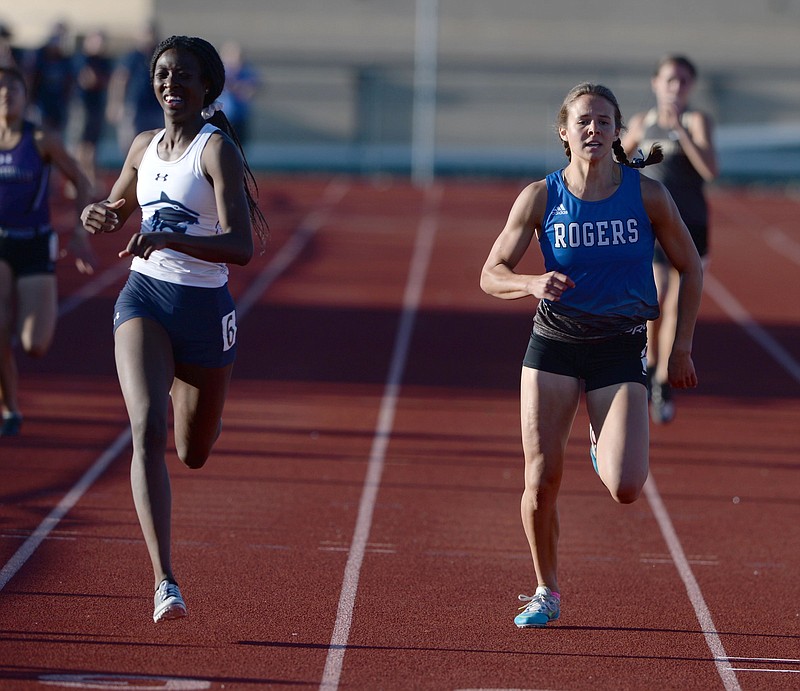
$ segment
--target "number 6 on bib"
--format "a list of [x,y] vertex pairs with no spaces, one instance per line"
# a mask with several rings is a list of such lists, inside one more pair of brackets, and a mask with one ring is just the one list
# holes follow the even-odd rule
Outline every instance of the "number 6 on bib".
[[223,351],[227,351],[235,345],[236,341],[237,328],[236,321],[236,316],[235,309],[222,318]]

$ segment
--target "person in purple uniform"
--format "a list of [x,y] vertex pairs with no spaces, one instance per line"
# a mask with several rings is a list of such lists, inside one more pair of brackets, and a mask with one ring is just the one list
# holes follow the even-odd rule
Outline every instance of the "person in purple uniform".
[[[33,357],[42,357],[49,349],[55,332],[57,317],[57,291],[55,265],[58,255],[58,237],[50,222],[49,199],[49,172],[54,165],[76,189],[75,221],[87,199],[89,182],[56,133],[36,126],[23,117],[28,104],[24,74],[15,66],[0,67],[0,406],[2,410],[1,436],[14,436],[20,432],[22,420],[18,397],[18,376],[13,346],[16,336],[25,353]],[[86,233],[80,223],[76,223],[69,248],[75,256],[78,269],[83,273],[93,273],[95,261]]]
[[[671,385],[681,388],[698,385],[692,357],[692,341],[702,288],[702,267],[693,241],[665,187],[636,170],[660,160],[660,150],[654,146],[646,159],[629,161],[621,145],[622,117],[615,95],[603,85],[581,83],[568,92],[557,117],[557,130],[568,160],[567,166],[527,186],[519,195],[481,271],[481,289],[504,300],[533,297],[539,300],[521,374],[521,423],[525,464],[521,514],[533,561],[537,589],[532,596],[519,595],[524,604],[514,621],[519,628],[543,626],[560,617],[561,597],[557,569],[559,531],[558,500],[566,447],[583,388],[590,422],[590,454],[597,473],[614,500],[623,505],[636,501],[648,476],[649,428],[645,362],[647,321],[659,315],[652,266],[653,249],[656,238],[681,277],[678,320],[668,369]],[[545,273],[537,276],[514,271],[535,237],[544,258]]]

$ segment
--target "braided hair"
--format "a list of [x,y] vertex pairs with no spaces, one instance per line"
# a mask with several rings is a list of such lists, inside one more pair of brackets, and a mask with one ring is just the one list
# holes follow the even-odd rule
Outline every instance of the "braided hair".
[[[584,82],[577,85],[570,90],[564,100],[558,115],[556,126],[560,128],[566,127],[569,106],[576,100],[585,95],[593,95],[601,97],[608,101],[614,108],[615,122],[615,129],[625,130],[618,101],[611,90],[603,85]],[[640,150],[641,157],[629,160],[619,138],[612,143],[612,148],[616,161],[631,168],[643,168],[648,165],[659,163],[663,160],[663,152],[661,146],[657,143],[653,143],[646,157]],[[561,139],[567,158],[571,160],[571,150],[567,141]]]
[[[172,49],[184,50],[193,54],[199,61],[203,78],[207,81],[208,89],[204,97],[203,106],[207,107],[214,103],[221,94],[225,83],[225,69],[222,60],[214,46],[203,38],[186,36],[172,36],[161,41],[152,55],[150,65],[150,78],[152,84],[158,59],[165,51]],[[257,203],[258,189],[256,181],[247,161],[242,145],[234,128],[222,110],[216,110],[206,120],[221,130],[234,142],[240,152],[244,163],[244,185],[252,226],[261,242],[263,253],[269,232],[268,224]]]

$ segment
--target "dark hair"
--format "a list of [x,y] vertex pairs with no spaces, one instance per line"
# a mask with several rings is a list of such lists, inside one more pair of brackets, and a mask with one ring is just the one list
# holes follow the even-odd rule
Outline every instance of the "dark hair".
[[[583,82],[572,88],[565,97],[558,115],[556,125],[558,129],[566,127],[569,106],[580,97],[587,95],[592,95],[601,97],[608,101],[614,108],[615,128],[621,131],[625,129],[618,101],[611,90],[604,85],[587,82]],[[663,158],[663,153],[660,144],[653,144],[647,156],[629,161],[619,138],[617,138],[612,145],[614,156],[618,162],[633,168],[642,168],[649,165],[661,162]],[[567,158],[571,160],[571,151],[567,141],[561,139]]]
[[[189,51],[199,60],[203,79],[207,84],[208,89],[203,100],[204,107],[213,103],[222,93],[225,83],[225,71],[223,62],[214,46],[203,38],[186,36],[170,36],[159,43],[152,56],[150,64],[150,78],[152,84],[158,59],[166,51],[172,49]],[[269,230],[267,222],[257,203],[258,189],[256,181],[247,161],[244,150],[235,130],[222,110],[217,110],[206,120],[227,134],[238,148],[242,156],[245,170],[244,183],[252,225],[262,244],[262,253],[268,237]]]
[[657,76],[663,66],[669,64],[673,64],[677,66],[685,68],[690,74],[693,80],[697,78],[697,70],[695,65],[689,58],[684,55],[678,54],[667,54],[660,59],[657,63],[652,76]]

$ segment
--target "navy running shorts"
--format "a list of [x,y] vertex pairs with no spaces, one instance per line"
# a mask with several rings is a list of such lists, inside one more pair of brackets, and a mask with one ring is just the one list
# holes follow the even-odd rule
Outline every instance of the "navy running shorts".
[[636,382],[646,386],[646,355],[647,339],[645,327],[641,327],[641,333],[624,334],[606,339],[589,341],[579,343],[565,342],[543,337],[532,332],[523,362],[526,367],[583,380],[586,392],[625,382]]
[[41,274],[54,274],[58,253],[58,235],[49,227],[40,231],[21,231],[0,229],[0,260],[4,261],[9,264],[16,278]]
[[125,321],[135,318],[149,318],[159,323],[167,332],[172,343],[175,362],[219,369],[235,361],[237,329],[235,307],[227,285],[216,288],[187,286],[154,279],[132,270],[116,302],[114,312],[114,332]]

